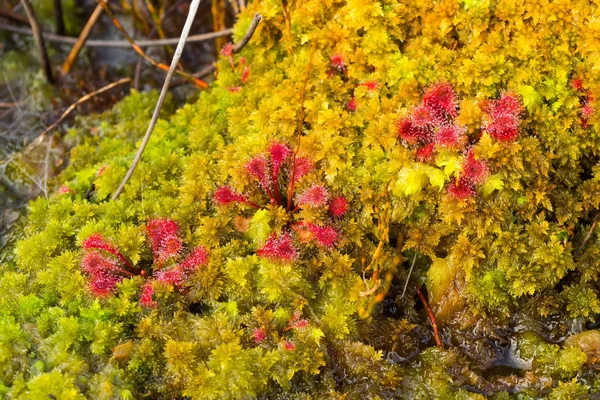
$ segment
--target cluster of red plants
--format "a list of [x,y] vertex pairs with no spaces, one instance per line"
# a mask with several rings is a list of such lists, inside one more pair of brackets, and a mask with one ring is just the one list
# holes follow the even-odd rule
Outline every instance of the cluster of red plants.
[[405,144],[416,147],[416,159],[423,162],[431,160],[435,152],[439,148],[461,149],[466,142],[465,129],[455,123],[455,119],[458,114],[458,103],[456,93],[449,83],[440,83],[429,88],[423,97],[421,104],[414,108],[410,116],[402,119],[398,122],[398,136]]
[[501,95],[500,99],[486,102],[483,108],[487,115],[489,123],[482,128],[493,138],[499,141],[514,141],[518,136],[519,132],[518,130],[522,108],[521,103],[515,95],[510,93],[505,93]]
[[472,197],[476,194],[476,187],[485,182],[489,173],[489,170],[485,161],[476,159],[472,150],[467,152],[467,153],[462,163],[460,172],[456,179],[450,182],[448,189],[448,191],[453,197],[461,199]]
[[[222,55],[228,58],[230,64],[233,70],[240,73],[240,79],[242,84],[246,84],[249,78],[250,72],[249,67],[245,65],[246,61],[245,57],[241,57],[237,66],[235,64],[233,57],[233,51],[234,47],[232,43],[228,43],[224,45],[220,53]],[[233,87],[229,87],[228,90],[233,93],[241,92],[241,86],[235,86]]]
[[153,307],[157,305],[152,296],[154,292],[153,285],[155,281],[170,285],[180,290],[184,289],[188,277],[201,266],[206,264],[208,260],[208,253],[201,245],[190,252],[177,264],[177,260],[181,259],[183,244],[179,236],[179,227],[175,221],[164,218],[149,220],[147,227],[147,234],[151,242],[154,260],[151,272],[135,267],[117,248],[98,233],[90,235],[82,244],[84,255],[82,262],[82,267],[89,280],[89,286],[93,294],[99,297],[104,297],[114,292],[116,285],[124,279],[139,276],[146,278],[140,299],[142,306]]
[[572,82],[573,87],[576,89],[579,94],[579,99],[581,110],[581,124],[584,128],[588,126],[588,120],[592,115],[594,111],[593,105],[594,99],[590,91],[583,86],[583,81],[579,78],[575,78]]
[[[245,164],[245,172],[257,185],[267,201],[259,202],[252,201],[247,194],[237,193],[227,186],[219,187],[215,192],[213,198],[218,205],[226,205],[232,203],[244,204],[258,209],[265,208],[269,205],[282,207],[292,214],[303,208],[308,207],[319,209],[327,209],[330,219],[336,219],[345,215],[348,210],[348,203],[346,199],[340,196],[331,198],[328,190],[322,185],[316,184],[311,186],[298,195],[294,195],[296,184],[312,170],[313,164],[310,159],[297,156],[287,145],[276,142],[270,145],[267,152],[252,158]],[[290,262],[298,258],[299,252],[294,243],[296,240],[303,241],[312,241],[321,247],[331,247],[339,240],[339,233],[331,226],[300,221],[288,225],[283,233],[271,235],[257,252],[259,256],[271,259]]]
[[[415,148],[415,158],[422,163],[432,160],[435,153],[441,149],[449,149],[463,152],[465,155],[456,178],[449,183],[448,191],[451,196],[461,199],[469,198],[475,195],[477,186],[485,182],[489,174],[489,170],[485,161],[476,158],[472,147],[474,143],[467,145],[466,129],[458,125],[455,120],[459,112],[457,96],[452,86],[448,83],[440,83],[430,87],[424,95],[420,104],[414,108],[409,116],[399,120],[397,125],[399,138],[406,145]],[[503,93],[499,99],[484,102],[482,107],[487,117],[487,123],[481,128],[497,141],[513,141],[518,137],[519,131],[520,115],[522,111],[522,106],[518,98],[513,93]]]

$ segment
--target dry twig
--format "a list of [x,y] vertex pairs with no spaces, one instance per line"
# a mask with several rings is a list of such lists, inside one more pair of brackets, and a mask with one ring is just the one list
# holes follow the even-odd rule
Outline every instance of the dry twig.
[[168,91],[172,77],[184,48],[186,39],[189,33],[199,5],[200,0],[192,0],[187,18],[178,44],[166,77],[157,103],[150,122],[139,149],[130,167],[123,180],[114,194],[112,200],[117,200],[122,191],[135,170],[139,162],[152,133]]
[[[313,58],[317,45],[317,41],[314,41],[313,44],[306,67],[304,80],[301,94],[300,109],[297,132],[297,144],[293,156],[292,165],[295,166],[297,155],[299,151],[305,114],[305,110],[304,105],[307,86],[312,66]],[[287,209],[292,210],[292,200],[295,183],[295,167],[292,170],[292,174],[287,191]],[[249,36],[246,40],[247,34],[246,34],[240,43],[242,43],[241,49],[249,41]],[[258,21],[260,21],[259,17]]]
[[[130,42],[123,40],[99,40],[89,39],[84,44],[85,47],[116,48],[131,48]],[[218,37],[227,36],[232,33],[232,29],[226,29],[222,31],[199,34],[190,36],[186,39],[186,43],[200,42],[214,39]],[[136,45],[144,47],[153,47],[169,45],[174,45],[178,43],[179,38],[166,38],[168,39],[137,40]],[[75,45],[79,39],[50,33],[44,33],[43,37],[50,42],[54,42]],[[18,27],[2,23],[0,23],[0,30],[29,35],[33,35],[32,29]]]
[[408,274],[403,290],[402,294],[401,294],[400,298],[403,298],[405,295],[410,279],[415,263],[417,254],[415,252]]
[[25,17],[19,14],[17,14],[9,10],[6,10],[2,8],[0,8],[0,17],[4,17],[16,22],[29,26],[29,20]]
[[103,9],[101,5],[98,5],[93,12],[80,34],[63,65],[62,70],[63,76],[69,73],[78,55],[85,44],[93,27],[99,19],[102,14]]
[[579,257],[580,253],[583,249],[591,237],[594,231],[597,224],[598,219],[600,216],[600,212],[598,212],[595,216],[592,224],[584,240],[579,247],[575,255],[576,260]]
[[63,35],[65,34],[65,30],[63,13],[63,9],[61,0],[54,0],[55,17],[56,29],[56,33],[59,35]]
[[49,83],[53,83],[55,82],[50,61],[47,52],[44,40],[41,29],[29,0],[20,0],[27,15],[38,50],[40,54],[42,64],[46,78]]
[[439,333],[435,316],[426,299],[420,289],[421,288],[417,288],[417,294],[419,298],[423,304],[425,308],[433,328],[435,340],[437,347],[443,348],[443,345]]
[[107,91],[122,84],[128,83],[132,80],[129,78],[124,78],[119,80],[101,88],[97,90],[87,94],[79,99],[65,110],[58,120],[48,127],[31,143],[27,147],[24,151],[30,150],[29,149],[38,145],[42,142],[49,132],[50,132],[57,126],[79,105],[87,101],[93,97],[97,95]]
[[[124,36],[136,53],[137,53],[154,66],[164,71],[168,72],[172,69],[165,64],[156,61],[145,53],[142,49],[127,32],[106,3],[101,0],[97,0],[112,20],[115,26]],[[174,72],[188,79],[197,86],[201,88],[208,88],[208,84],[200,79],[193,76],[183,71],[174,69]],[[185,44],[184,40],[183,44]]]

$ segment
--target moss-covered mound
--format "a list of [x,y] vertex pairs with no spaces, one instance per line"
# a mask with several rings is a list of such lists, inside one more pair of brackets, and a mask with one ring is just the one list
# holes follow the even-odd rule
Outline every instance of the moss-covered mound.
[[108,113],[81,121],[69,136],[78,142],[56,195],[31,203],[25,235],[0,271],[0,392],[8,398],[57,399],[393,398],[589,398],[599,392],[600,336],[598,332],[600,241],[595,229],[600,201],[599,122],[593,101],[600,84],[597,53],[600,10],[588,1],[484,0],[400,1],[281,1],[267,0],[252,2],[236,26],[236,38],[243,36],[255,11],[264,19],[242,54],[222,53],[216,83],[195,102],[162,117],[131,181],[117,201],[110,200],[130,164],[157,98],[155,94],[134,93]]

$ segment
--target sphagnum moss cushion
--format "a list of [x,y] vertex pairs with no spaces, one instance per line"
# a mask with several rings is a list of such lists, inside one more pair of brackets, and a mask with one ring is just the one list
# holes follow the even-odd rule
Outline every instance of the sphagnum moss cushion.
[[24,238],[0,271],[0,392],[9,399],[213,399],[520,398],[586,399],[598,394],[600,243],[595,228],[600,198],[598,117],[594,107],[599,85],[598,55],[600,31],[598,4],[587,1],[392,1],[267,1],[252,1],[235,26],[236,40],[244,34],[255,12],[264,18],[242,53],[220,58],[216,82],[194,103],[163,115],[136,171],[117,202],[110,200],[132,159],[158,96],[134,92],[108,113],[80,120],[68,137],[78,142],[56,195],[31,202]]

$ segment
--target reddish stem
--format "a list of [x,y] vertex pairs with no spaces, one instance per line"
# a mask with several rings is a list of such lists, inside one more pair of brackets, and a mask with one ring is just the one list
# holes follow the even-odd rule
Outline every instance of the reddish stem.
[[278,174],[273,173],[273,177],[272,177],[274,184],[275,194],[278,205],[281,205],[281,198],[279,189],[278,184]]
[[126,270],[115,266],[111,267],[116,271],[125,275],[129,277],[132,277],[138,275]]
[[276,201],[276,200],[272,193],[268,188],[267,186],[264,186],[265,193],[269,196],[271,200]]
[[129,268],[134,269],[134,268],[131,262],[126,259],[121,253],[117,252],[117,254],[116,254],[120,261],[129,267]]
[[417,294],[419,298],[423,304],[426,310],[434,331],[434,336],[437,347],[443,348],[443,345],[441,341],[437,325],[435,316],[426,299],[423,294],[419,288],[417,288]]
[[260,209],[261,207],[257,205],[257,204],[253,202],[248,200],[244,200],[243,203],[247,204],[257,209]]

